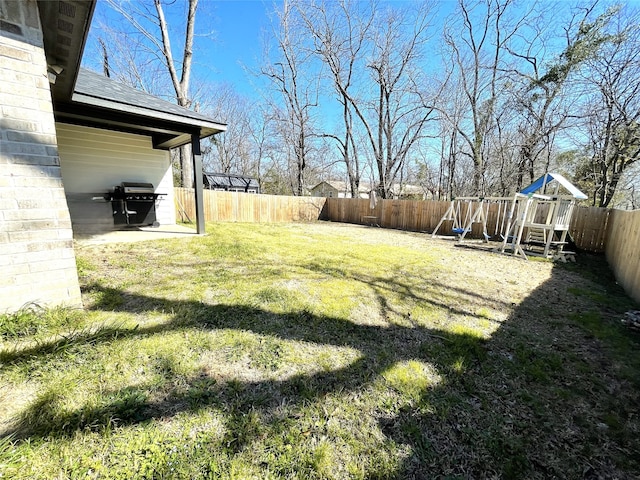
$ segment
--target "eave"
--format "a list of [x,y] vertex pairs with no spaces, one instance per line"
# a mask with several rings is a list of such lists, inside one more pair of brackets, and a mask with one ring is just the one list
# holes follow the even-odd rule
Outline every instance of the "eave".
[[194,137],[202,139],[226,130],[226,125],[218,122],[204,115],[158,98],[85,69],[80,69],[74,91],[70,101],[54,101],[54,113],[58,121],[152,136],[153,148],[166,150],[190,143]]
[[63,0],[59,1],[45,0],[38,0],[38,9],[42,27],[45,54],[50,73],[54,76],[56,82],[51,85],[51,90],[54,101],[66,101],[71,98],[73,91],[91,21],[97,0]]
[[168,115],[164,119],[151,117],[147,114],[135,111],[127,112],[105,106],[91,105],[78,102],[56,103],[54,110],[56,121],[125,132],[151,136],[153,147],[158,149],[167,150],[190,143],[193,135],[197,136],[202,139],[226,130],[226,125],[201,122],[185,122]]

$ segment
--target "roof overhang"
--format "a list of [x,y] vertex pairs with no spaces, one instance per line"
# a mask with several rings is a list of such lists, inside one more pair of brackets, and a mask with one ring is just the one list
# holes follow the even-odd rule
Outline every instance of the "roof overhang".
[[75,84],[85,44],[96,3],[96,0],[38,0],[38,9],[42,27],[44,47],[47,65],[50,73],[55,82],[51,84],[51,91],[54,101],[66,101],[71,98]]
[[153,148],[167,150],[190,143],[194,135],[202,139],[226,130],[226,125],[191,119],[187,121],[178,116],[169,114],[155,115],[143,109],[110,102],[105,100],[86,102],[82,95],[74,95],[73,102],[56,103],[55,110],[56,121],[137,134],[151,136]]
[[225,131],[227,126],[198,113],[175,105],[80,68],[82,56],[97,0],[37,0],[43,34],[44,48],[50,77],[55,119],[58,121],[152,136],[153,148],[166,150],[190,143],[195,136],[201,139]]

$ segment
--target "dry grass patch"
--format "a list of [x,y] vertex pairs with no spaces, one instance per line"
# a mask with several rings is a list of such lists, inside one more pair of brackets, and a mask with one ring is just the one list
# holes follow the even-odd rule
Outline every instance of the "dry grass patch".
[[0,318],[1,408],[0,474],[12,478],[474,478],[637,478],[640,473],[639,415],[640,361],[638,336],[619,325],[623,312],[634,307],[612,280],[603,259],[580,255],[578,265],[557,266],[549,262],[529,262],[435,240],[420,234],[336,224],[319,223],[278,225],[208,224],[208,236],[189,239],[78,247],[78,264],[86,310],[82,312],[29,310]]

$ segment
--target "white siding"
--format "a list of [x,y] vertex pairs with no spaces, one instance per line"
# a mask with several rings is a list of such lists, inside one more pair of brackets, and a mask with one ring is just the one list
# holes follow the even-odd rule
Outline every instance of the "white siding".
[[68,124],[56,123],[62,177],[65,190],[69,202],[74,229],[79,228],[85,231],[102,230],[112,226],[111,206],[91,199],[101,195],[123,182],[144,182],[153,184],[156,192],[167,194],[157,203],[157,220],[162,224],[176,224],[173,194],[173,179],[169,151],[152,149],[151,137]]

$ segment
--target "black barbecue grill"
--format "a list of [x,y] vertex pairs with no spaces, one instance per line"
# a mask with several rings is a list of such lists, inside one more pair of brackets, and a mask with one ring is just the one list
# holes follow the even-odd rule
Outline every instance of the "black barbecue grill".
[[113,215],[115,225],[121,225],[142,226],[149,225],[158,226],[155,207],[157,199],[165,195],[154,192],[153,184],[147,183],[122,182],[120,186],[116,186],[112,192],[109,192],[109,199],[112,205]]

